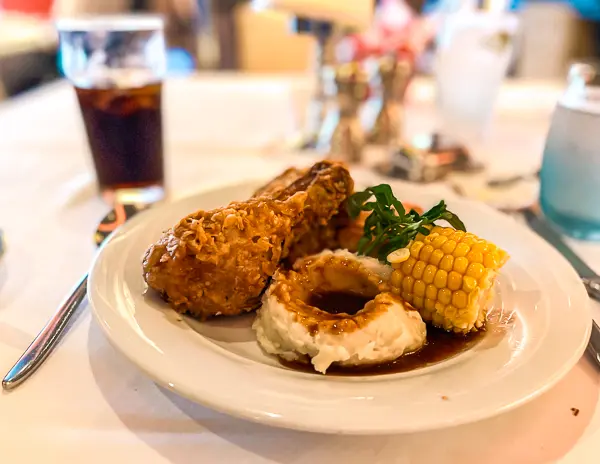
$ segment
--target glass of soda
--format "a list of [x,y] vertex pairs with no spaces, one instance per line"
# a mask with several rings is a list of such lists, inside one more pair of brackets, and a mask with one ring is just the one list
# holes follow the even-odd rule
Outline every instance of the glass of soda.
[[598,135],[600,124],[600,69],[596,63],[575,63],[570,68],[567,88],[557,103],[547,137],[540,176],[540,206],[546,217],[568,235],[581,239],[600,240],[600,139]]
[[60,40],[60,55],[63,74],[73,83],[80,107],[95,168],[99,189],[104,199],[109,202],[151,203],[164,197],[163,129],[162,124],[162,82],[166,72],[166,54],[162,17],[147,15],[130,15],[126,16],[102,16],[58,20],[57,24]]

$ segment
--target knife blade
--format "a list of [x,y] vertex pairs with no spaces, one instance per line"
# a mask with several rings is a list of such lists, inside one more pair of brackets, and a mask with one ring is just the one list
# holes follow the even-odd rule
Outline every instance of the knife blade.
[[[531,209],[525,209],[522,214],[530,228],[543,238],[565,257],[576,271],[581,278],[584,285],[590,297],[600,302],[600,276],[583,261],[565,242],[557,231],[540,215]],[[586,350],[596,363],[600,367],[600,326],[593,320],[592,328],[590,340]]]

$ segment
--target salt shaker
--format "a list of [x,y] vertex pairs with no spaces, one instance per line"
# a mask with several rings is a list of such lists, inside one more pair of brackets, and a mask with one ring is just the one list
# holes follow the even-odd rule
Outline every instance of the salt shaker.
[[314,20],[302,17],[294,17],[292,23],[292,29],[295,34],[306,34],[313,35],[316,40],[316,61],[315,65],[316,81],[316,87],[307,111],[307,119],[300,148],[303,149],[314,149],[317,144],[319,132],[325,119],[326,115],[327,98],[324,89],[327,69],[334,61],[333,44],[335,43],[334,38],[334,26],[330,22]]
[[318,139],[317,149],[328,152],[329,159],[351,163],[360,162],[365,142],[365,133],[359,118],[359,108],[366,99],[368,92],[368,78],[360,63],[354,61],[348,63],[340,64],[330,70],[329,87],[325,90],[332,95],[332,103],[328,111]]
[[380,58],[378,62],[377,73],[381,91],[381,96],[377,113],[373,126],[368,133],[368,142],[374,145],[397,146],[401,143],[403,124],[403,100],[411,75],[412,67],[409,61],[395,56],[385,56]]

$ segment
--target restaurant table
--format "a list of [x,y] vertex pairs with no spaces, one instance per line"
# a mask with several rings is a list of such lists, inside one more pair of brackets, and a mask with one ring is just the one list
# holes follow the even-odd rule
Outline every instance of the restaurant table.
[[[600,370],[585,357],[553,388],[518,409],[477,423],[421,433],[368,437],[330,436],[272,428],[227,416],[182,398],[156,385],[110,346],[85,303],[65,338],[38,372],[17,390],[0,394],[0,461],[8,463],[336,463],[569,463],[600,463]],[[68,84],[60,81],[0,106],[0,226],[6,236],[7,252],[0,260],[0,373],[5,373],[23,352],[74,283],[87,271],[96,251],[92,239],[97,224],[109,208],[96,196],[93,172],[75,97]],[[272,176],[290,164],[308,164],[315,159],[313,154],[288,154],[286,142],[296,129],[311,85],[304,76],[257,76],[225,75],[200,75],[168,81],[165,91],[167,181],[173,199],[226,183]],[[490,169],[507,172],[516,169],[529,170],[538,167],[552,107],[561,87],[553,84],[514,82],[503,87],[490,146]],[[431,83],[419,79],[410,90],[407,114],[409,133],[431,129],[433,116]],[[590,265],[600,272],[600,244],[573,243]],[[365,168],[355,170],[367,178],[372,173]],[[244,381],[240,379],[239,395],[244,395]],[[594,316],[600,320],[600,310],[594,305]]]

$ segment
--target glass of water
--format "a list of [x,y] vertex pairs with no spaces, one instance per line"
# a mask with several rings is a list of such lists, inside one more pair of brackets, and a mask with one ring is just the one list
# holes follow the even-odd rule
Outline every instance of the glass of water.
[[540,175],[540,205],[546,217],[569,235],[579,239],[600,240],[600,138],[598,133],[600,125],[600,75],[598,66],[588,63],[577,63],[570,67],[567,89],[557,103],[545,145],[542,168]]
[[159,16],[139,15],[126,16],[94,17],[74,19],[62,19],[57,22],[60,40],[60,53],[63,72],[74,85],[86,131],[100,192],[108,202],[135,202],[148,203],[160,200],[164,195],[164,177],[162,111],[162,81],[166,72],[166,54],[162,20]]
[[437,106],[441,132],[466,145],[475,157],[481,158],[478,148],[484,139],[491,120],[496,99],[512,58],[514,36],[518,27],[518,17],[510,12],[497,12],[460,10],[445,16],[437,38],[437,50],[435,60],[435,76],[437,91]]

